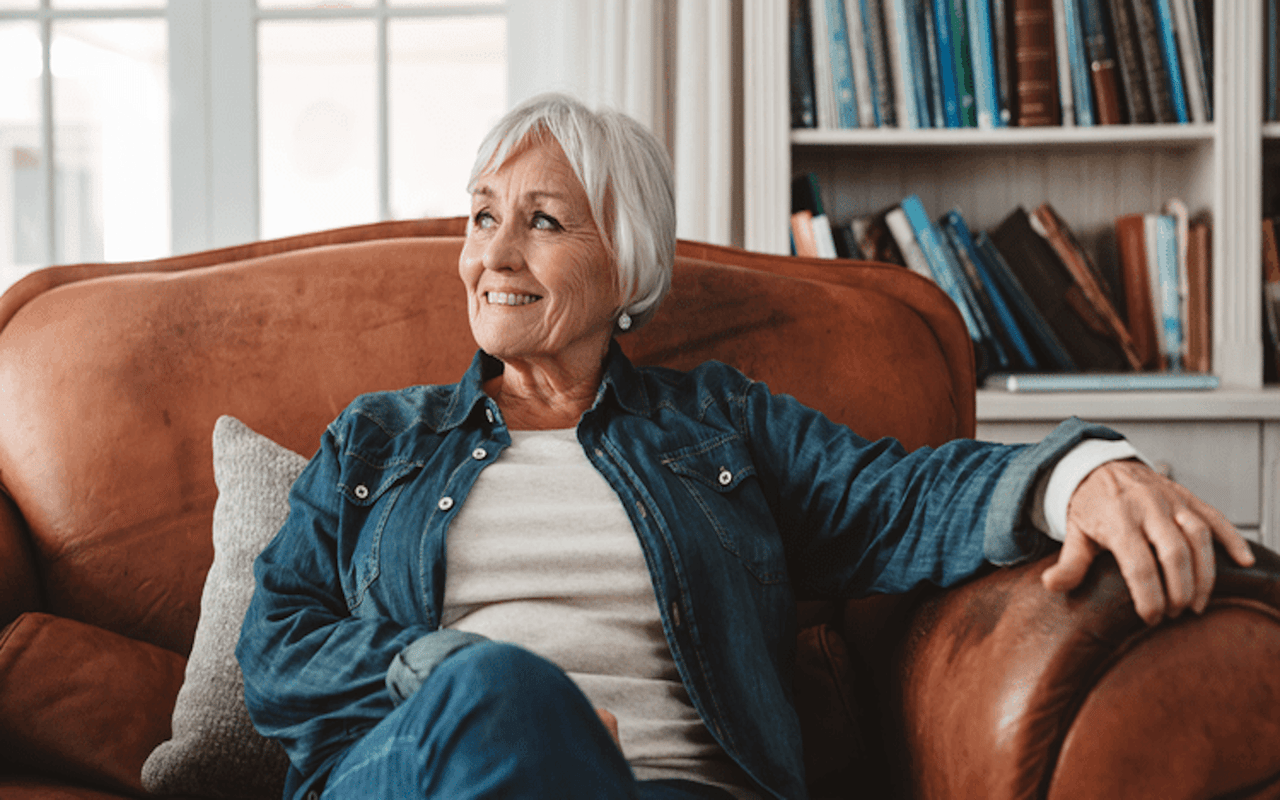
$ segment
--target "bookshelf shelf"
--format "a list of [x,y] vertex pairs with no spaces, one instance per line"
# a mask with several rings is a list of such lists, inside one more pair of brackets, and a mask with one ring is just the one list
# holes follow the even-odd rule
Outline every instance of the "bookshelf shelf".
[[[1116,144],[1173,145],[1205,143],[1214,140],[1215,130],[1213,124],[1188,124],[1184,125],[1123,125],[1084,127],[1005,128],[988,130],[974,129],[933,129],[903,130],[886,128],[832,129],[795,129],[790,132],[791,143],[796,146],[886,147],[891,148],[964,148],[969,147],[1010,148],[1052,145],[1111,145]],[[1280,137],[1280,124],[1275,124],[1276,135]]]
[[1153,421],[1225,421],[1242,419],[1280,421],[1280,387],[1254,388],[1229,386],[1209,391],[1181,392],[1060,392],[1029,395],[996,390],[979,390],[977,398],[977,415],[980,422],[1055,422],[1073,415],[1088,419]]
[[1280,140],[1280,122],[1269,122],[1262,125],[1262,135],[1264,139]]

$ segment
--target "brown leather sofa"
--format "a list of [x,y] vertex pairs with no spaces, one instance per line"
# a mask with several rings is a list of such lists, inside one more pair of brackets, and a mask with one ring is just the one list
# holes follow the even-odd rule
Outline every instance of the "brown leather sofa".
[[[213,556],[209,527],[216,498],[209,440],[216,418],[227,413],[298,453],[313,453],[323,428],[354,396],[365,391],[456,380],[473,354],[456,267],[460,219],[378,224],[144,263],[58,267],[29,276],[0,299],[0,794],[5,800],[142,796],[139,774],[146,755],[170,735],[170,719],[198,621],[203,581]],[[1097,564],[1084,587],[1068,596],[1048,594],[1037,581],[1045,562],[992,572],[958,589],[803,609],[796,684],[814,796],[957,798],[1280,798],[1280,558],[1260,548],[1257,568],[1224,568],[1209,610],[1148,629],[1138,620],[1113,563]],[[634,361],[688,367],[708,358],[724,360],[871,436],[895,435],[911,448],[973,434],[975,398],[971,348],[957,312],[934,286],[905,270],[885,265],[780,258],[682,241],[673,292],[656,321],[621,340]]]

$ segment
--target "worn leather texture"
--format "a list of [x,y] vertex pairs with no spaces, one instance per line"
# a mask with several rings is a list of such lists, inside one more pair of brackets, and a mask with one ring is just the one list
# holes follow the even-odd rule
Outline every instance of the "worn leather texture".
[[[0,647],[4,702],[22,709],[22,728],[8,728],[0,761],[0,796],[17,800],[122,796],[136,790],[141,759],[164,738],[196,629],[205,577],[213,558],[211,530],[216,500],[210,433],[218,417],[231,414],[293,452],[313,453],[325,426],[357,393],[458,379],[474,353],[456,268],[463,222],[454,219],[379,224],[135,264],[58,266],[21,281],[0,303],[0,626],[23,616]],[[1222,762],[1190,757],[1173,798],[1212,797],[1240,747],[1259,754],[1240,775],[1252,780],[1218,796],[1268,797],[1264,774],[1280,775],[1270,685],[1255,676],[1274,667],[1274,618],[1258,607],[1280,606],[1275,554],[1265,553],[1255,571],[1224,570],[1213,614],[1145,632],[1113,567],[1101,563],[1083,589],[1066,597],[1045,593],[1037,579],[1046,562],[997,572],[946,593],[802,607],[801,674],[807,675],[804,725],[832,746],[810,753],[816,798],[851,796],[892,780],[903,796],[966,798],[1135,796],[1123,774],[1078,747],[1127,735],[1115,721],[1162,718],[1148,728],[1212,730]],[[973,351],[958,313],[936,286],[898,266],[775,257],[681,241],[672,294],[653,323],[619,339],[634,361],[684,367],[717,357],[870,436],[895,435],[911,448],[974,434]],[[1233,706],[1234,724],[1222,725],[1216,706],[1190,700],[1204,687],[1169,681],[1171,695],[1123,694],[1127,674],[1161,684],[1167,668],[1163,637],[1176,635],[1175,651],[1231,647],[1234,656],[1217,672],[1201,670],[1195,682],[1250,688],[1259,704]],[[87,651],[44,647],[19,655],[10,645],[37,618],[42,627],[74,626],[73,642],[113,642]],[[148,681],[81,667],[103,653],[117,660],[159,654],[168,678]],[[1145,764],[1176,762],[1182,738],[1166,736],[1126,756]],[[1078,751],[1095,772],[1060,775]],[[80,707],[60,702],[72,674]],[[1107,692],[1103,704],[1088,704],[1095,686]]]

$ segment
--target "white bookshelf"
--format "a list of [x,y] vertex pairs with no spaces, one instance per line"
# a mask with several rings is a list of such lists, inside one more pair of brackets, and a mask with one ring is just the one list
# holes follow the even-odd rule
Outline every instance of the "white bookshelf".
[[1213,368],[1223,386],[1214,392],[1021,395],[980,389],[978,400],[979,435],[1011,439],[1029,436],[1072,414],[1141,431],[1141,439],[1165,431],[1156,449],[1176,453],[1182,440],[1195,457],[1210,457],[1205,449],[1218,425],[1249,470],[1232,478],[1260,487],[1252,511],[1246,502],[1236,504],[1237,524],[1280,549],[1280,388],[1263,387],[1260,232],[1264,145],[1269,156],[1280,159],[1280,123],[1262,124],[1262,0],[1219,0],[1215,4],[1213,121],[1209,124],[937,130],[862,129],[842,130],[790,130],[787,0],[759,0],[744,5],[743,156],[745,241],[747,248],[780,253],[788,250],[789,188],[791,176],[809,171],[818,174],[828,212],[836,220],[877,211],[915,192],[934,218],[957,206],[974,229],[991,230],[1018,204],[1029,209],[1045,201],[1052,203],[1098,260],[1114,259],[1114,218],[1124,213],[1157,211],[1168,198],[1181,198],[1192,212],[1212,218],[1212,304]]

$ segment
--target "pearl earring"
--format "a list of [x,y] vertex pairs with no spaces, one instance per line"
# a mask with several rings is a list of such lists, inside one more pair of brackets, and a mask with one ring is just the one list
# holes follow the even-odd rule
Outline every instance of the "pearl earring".
[[629,330],[632,325],[632,318],[628,313],[624,311],[617,320],[617,325],[620,330],[625,331]]

